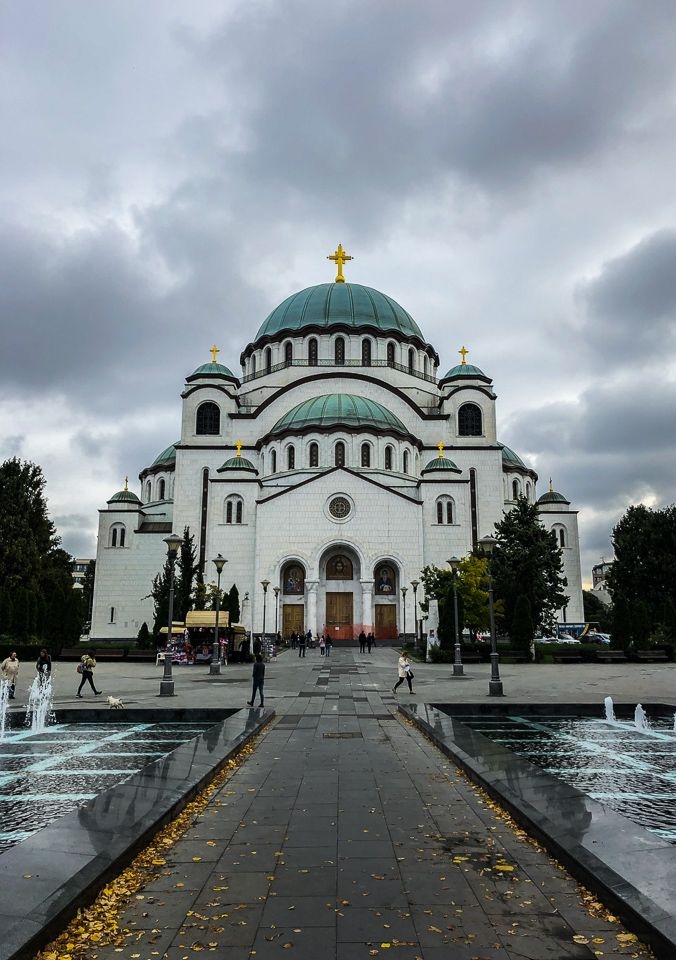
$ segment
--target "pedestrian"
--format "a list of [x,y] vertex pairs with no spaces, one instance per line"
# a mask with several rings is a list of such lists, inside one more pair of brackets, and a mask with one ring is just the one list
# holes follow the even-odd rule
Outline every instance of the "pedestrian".
[[297,635],[295,631],[293,631],[291,635],[291,649],[295,651],[297,644]]
[[261,655],[257,653],[253,667],[253,686],[251,700],[246,702],[249,707],[253,707],[257,690],[260,697],[260,707],[264,707],[264,686],[265,664]]
[[306,638],[305,634],[301,632],[298,637],[298,656],[304,658],[306,654]]
[[2,675],[2,679],[8,683],[9,689],[9,699],[15,699],[15,690],[19,669],[19,661],[17,657],[16,651],[11,651],[8,657],[0,665],[0,670]]
[[81,675],[81,681],[76,694],[77,698],[82,698],[81,690],[86,682],[89,683],[95,695],[101,695],[102,691],[96,689],[93,679],[93,672],[97,664],[95,659],[88,654],[84,654],[81,658],[81,662],[78,666],[78,671]]
[[253,642],[253,653],[255,658],[262,653],[262,642],[260,637],[256,637]]
[[366,653],[366,647],[367,639],[366,635],[362,629],[359,635],[359,653]]
[[51,657],[46,648],[41,648],[38,659],[36,662],[36,669],[40,682],[46,682],[50,679],[51,675],[52,664]]
[[332,641],[330,634],[326,633],[325,648],[326,652],[325,654],[328,658],[331,655]]
[[325,645],[326,647],[325,640],[323,633],[320,638],[319,643],[320,655],[323,656],[325,655]]
[[374,643],[374,639],[373,635],[370,631],[366,639],[367,647],[369,655],[371,652],[372,646]]
[[404,651],[398,661],[398,679],[396,685],[392,688],[392,692],[396,695],[397,688],[406,680],[409,688],[409,692],[413,695],[412,682],[414,675],[412,671],[408,653]]

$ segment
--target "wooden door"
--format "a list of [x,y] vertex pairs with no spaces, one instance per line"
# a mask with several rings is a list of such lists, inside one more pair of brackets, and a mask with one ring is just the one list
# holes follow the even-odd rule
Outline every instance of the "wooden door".
[[349,592],[326,592],[326,627],[333,639],[352,639],[353,626],[353,594]]
[[376,639],[396,639],[397,635],[397,626],[396,613],[397,609],[395,604],[375,604],[375,626],[374,630]]
[[304,604],[287,604],[285,603],[282,608],[283,612],[282,621],[282,634],[284,638],[288,638],[294,632],[298,634],[304,632]]

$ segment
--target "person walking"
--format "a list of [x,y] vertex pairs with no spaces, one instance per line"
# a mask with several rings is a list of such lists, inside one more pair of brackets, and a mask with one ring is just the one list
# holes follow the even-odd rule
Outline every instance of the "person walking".
[[406,680],[409,688],[409,692],[413,695],[412,682],[414,675],[412,671],[408,653],[404,651],[398,661],[398,679],[391,691],[396,695],[397,688]]
[[359,635],[358,640],[359,638],[359,653],[366,653],[366,647],[367,639],[366,635],[362,629]]
[[374,645],[374,639],[373,635],[370,631],[366,638],[366,640],[368,652],[370,655],[372,648],[373,643]]
[[327,632],[325,640],[325,655],[330,658],[332,646],[332,640],[331,636]]
[[320,638],[319,643],[320,655],[323,656],[325,655],[325,645],[326,647],[325,638],[323,634],[322,634]]
[[305,633],[301,632],[298,636],[298,656],[304,658],[306,654],[306,637]]
[[297,644],[297,635],[295,631],[293,631],[291,635],[291,649],[295,651]]
[[257,653],[253,667],[253,686],[251,700],[246,702],[249,707],[253,707],[257,690],[260,696],[260,707],[264,707],[264,686],[265,664],[261,655]]
[[46,648],[41,648],[36,664],[36,669],[40,682],[45,682],[49,680],[51,676],[52,662],[51,657]]
[[9,689],[8,695],[10,700],[15,698],[15,691],[19,668],[19,661],[17,657],[16,651],[11,651],[8,657],[0,665],[0,670],[4,681],[8,683]]
[[78,666],[78,671],[81,675],[81,681],[76,694],[77,698],[82,698],[81,690],[86,682],[89,683],[95,695],[101,695],[102,691],[96,689],[93,679],[93,672],[97,664],[95,659],[88,654],[84,654],[81,658],[81,662]]

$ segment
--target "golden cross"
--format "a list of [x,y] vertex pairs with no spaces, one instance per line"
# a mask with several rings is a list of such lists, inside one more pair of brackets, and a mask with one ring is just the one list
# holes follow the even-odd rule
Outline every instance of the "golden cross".
[[443,441],[440,441],[437,446],[438,446],[439,452],[439,458],[443,458],[443,454],[444,446]]
[[334,254],[326,256],[327,258],[337,264],[337,275],[335,279],[335,283],[344,283],[345,279],[343,275],[343,264],[347,261],[354,259],[353,256],[346,254],[342,247],[342,244],[339,243],[338,247]]
[[552,479],[550,476],[549,485],[549,492],[552,493],[554,492],[553,487]]
[[128,476],[126,476],[125,479],[125,486],[124,488],[125,492],[128,492]]
[[458,352],[461,354],[462,358],[462,365],[466,365],[466,355],[470,352],[463,346]]
[[237,454],[236,455],[238,458],[242,456],[241,455],[242,442],[238,440],[236,443]]
[[210,351],[212,355],[212,363],[217,363],[216,356],[220,351],[214,344],[210,350]]

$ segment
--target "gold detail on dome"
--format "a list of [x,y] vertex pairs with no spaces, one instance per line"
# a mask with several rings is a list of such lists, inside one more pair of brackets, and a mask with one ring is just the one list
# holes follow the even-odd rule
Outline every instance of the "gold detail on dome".
[[334,254],[326,256],[328,259],[336,263],[337,267],[337,274],[335,280],[336,283],[344,283],[345,279],[343,273],[343,264],[347,261],[354,259],[354,257],[346,253],[342,247],[340,242]]
[[552,480],[551,476],[549,482],[549,492],[550,494],[554,492]]
[[466,356],[469,352],[464,346],[457,352],[460,353],[462,358],[461,365],[466,365]]
[[236,447],[237,452],[236,454],[237,458],[241,458],[241,456],[242,442],[238,440],[235,445]]
[[443,441],[440,441],[437,446],[439,451],[439,458],[443,458],[443,455],[444,445]]
[[126,475],[125,480],[124,492],[128,492],[128,475],[127,477]]
[[217,362],[217,358],[216,360],[217,354],[221,351],[215,346],[217,345],[213,345],[210,349],[210,351],[212,355],[212,363],[216,364]]

